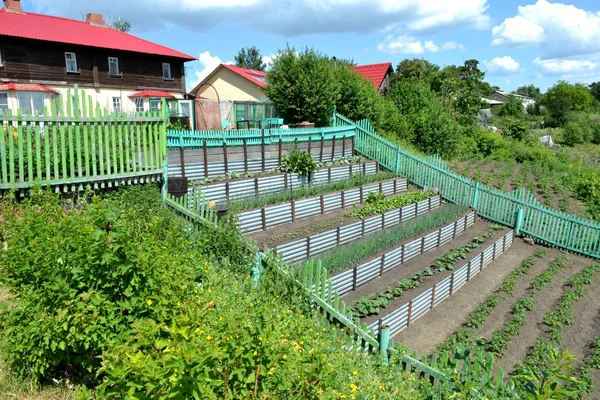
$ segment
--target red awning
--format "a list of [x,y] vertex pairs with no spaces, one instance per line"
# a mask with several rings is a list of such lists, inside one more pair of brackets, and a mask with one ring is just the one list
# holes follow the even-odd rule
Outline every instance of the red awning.
[[133,98],[138,97],[142,97],[161,98],[176,98],[171,94],[169,93],[164,91],[148,90],[143,90],[132,94],[128,96]]
[[0,84],[0,91],[19,91],[40,92],[46,92],[58,94],[59,92],[40,84],[21,84],[10,83],[6,84]]

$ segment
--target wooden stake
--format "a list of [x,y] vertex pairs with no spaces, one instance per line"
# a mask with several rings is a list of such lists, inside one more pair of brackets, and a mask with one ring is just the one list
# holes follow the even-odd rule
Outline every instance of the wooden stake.
[[207,177],[209,176],[208,167],[208,161],[207,142],[205,139],[203,142],[203,149],[204,165],[204,169],[205,177]]

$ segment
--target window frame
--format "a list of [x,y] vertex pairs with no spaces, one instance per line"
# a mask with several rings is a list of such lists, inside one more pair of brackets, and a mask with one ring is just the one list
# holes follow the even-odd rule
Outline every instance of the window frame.
[[[8,92],[0,92],[0,96],[6,95],[6,113],[3,115],[6,115],[10,109],[10,104],[9,99],[10,101],[10,96]],[[3,113],[2,108],[0,108],[0,113]],[[0,107],[2,107],[3,103],[0,103]]]
[[[41,92],[17,91],[16,93],[16,97],[18,108],[22,110],[24,115],[38,116],[43,115],[44,109],[46,107],[46,103],[47,97],[45,93]],[[34,107],[34,102],[33,95],[37,95],[42,97],[42,107],[37,113]],[[21,100],[20,95],[24,95],[24,94],[28,95],[28,106],[32,112],[30,113],[25,112],[22,103],[21,105]]]
[[[122,113],[122,104],[121,97],[117,96],[112,96],[112,104],[113,112],[116,113]],[[118,100],[118,111],[116,110],[115,103],[116,105],[115,100]]]
[[[136,112],[139,113],[145,112],[144,104],[144,100],[143,97],[135,97],[134,99],[135,109],[136,107]],[[140,106],[141,104],[141,108]]]
[[[163,62],[162,65],[162,74],[163,80],[173,80],[172,74],[171,63],[165,62]],[[168,66],[168,77],[165,76],[165,66]]]
[[[118,57],[108,56],[108,72],[109,76],[121,76],[120,61]],[[118,72],[114,73],[111,71],[111,62],[114,63],[116,63],[116,67],[117,71]]]
[[[79,68],[77,58],[77,56],[75,52],[65,52],[65,69],[67,73],[79,73]],[[70,61],[74,62],[75,68],[75,70],[70,70],[69,67],[69,61]],[[74,59],[70,60],[67,57],[68,55],[72,55]]]

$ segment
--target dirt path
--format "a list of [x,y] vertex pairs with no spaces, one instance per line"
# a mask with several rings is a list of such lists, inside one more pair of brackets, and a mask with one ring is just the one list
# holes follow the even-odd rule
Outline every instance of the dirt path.
[[[348,304],[352,304],[357,298],[386,288],[393,285],[400,280],[410,277],[414,273],[432,265],[435,259],[440,257],[456,247],[469,243],[474,237],[483,235],[490,227],[489,223],[479,219],[475,224],[470,227],[464,232],[451,241],[402,264],[385,273],[381,276],[368,283],[363,285],[343,296],[344,301]],[[379,258],[384,254],[400,247],[400,245],[385,249],[374,256],[357,262],[359,265],[374,259]],[[440,274],[429,277],[427,281],[439,278],[439,276],[445,274]],[[405,243],[413,241],[417,238],[413,237],[403,242]],[[474,254],[479,249],[475,249],[472,254]],[[406,292],[403,298],[406,298]]]
[[[360,203],[353,207],[348,207],[308,218],[300,219],[292,223],[288,223],[271,228],[265,231],[259,231],[248,236],[258,242],[259,246],[264,247],[273,247],[302,237],[306,237],[333,229],[340,225],[347,225],[361,220],[361,218],[351,217],[349,214],[358,209],[365,207],[366,203]],[[408,191],[403,192],[393,196],[387,196],[387,198],[393,198],[413,191],[417,191],[417,189],[409,187]],[[368,219],[374,215],[367,217]]]
[[467,316],[492,293],[499,287],[504,280],[521,261],[534,253],[536,248],[525,244],[520,238],[515,238],[515,241],[509,250],[488,266],[465,287],[458,291],[450,298],[418,320],[414,325],[395,336],[394,340],[406,344],[412,349],[417,350],[422,353],[429,354],[434,352],[437,344],[443,343],[449,334],[466,322]]
[[[526,314],[526,324],[520,329],[520,334],[512,339],[505,353],[505,356],[498,360],[498,365],[501,365],[508,374],[512,373],[515,366],[530,350],[533,346],[538,338],[548,338],[547,328],[543,321],[546,314],[555,308],[563,293],[564,287],[572,275],[576,274],[586,267],[590,265],[592,261],[578,256],[568,255],[567,262],[569,267],[561,270],[556,274],[551,282],[533,296],[534,305],[534,309]],[[554,251],[551,256],[547,255],[553,260],[556,254]]]

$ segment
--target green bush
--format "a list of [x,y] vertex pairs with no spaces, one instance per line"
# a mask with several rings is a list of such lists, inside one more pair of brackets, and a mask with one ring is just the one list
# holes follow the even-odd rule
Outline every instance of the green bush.
[[293,172],[303,176],[310,176],[314,172],[318,170],[318,166],[316,161],[313,158],[310,153],[306,152],[300,151],[295,147],[290,151],[288,155],[284,155],[282,159],[282,164],[287,172]]
[[520,141],[525,139],[529,132],[529,129],[526,123],[521,120],[514,118],[508,118],[503,119],[503,132],[505,137]]
[[580,122],[571,121],[566,123],[564,127],[563,139],[566,145],[571,146],[576,146],[574,145],[590,142],[592,138],[592,132],[589,125],[586,125]]

